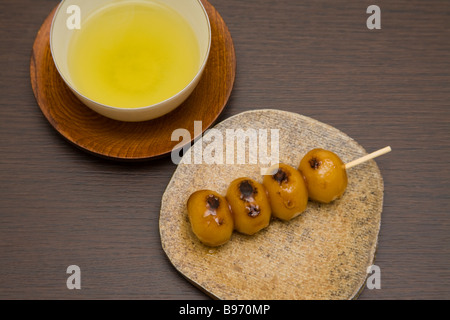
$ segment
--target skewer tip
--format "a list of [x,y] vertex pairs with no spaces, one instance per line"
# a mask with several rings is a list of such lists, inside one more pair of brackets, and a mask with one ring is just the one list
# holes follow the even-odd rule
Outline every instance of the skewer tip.
[[353,167],[380,156],[392,151],[392,148],[389,146],[386,147],[371,153],[358,159],[352,161],[346,164],[345,165],[345,169],[347,170]]

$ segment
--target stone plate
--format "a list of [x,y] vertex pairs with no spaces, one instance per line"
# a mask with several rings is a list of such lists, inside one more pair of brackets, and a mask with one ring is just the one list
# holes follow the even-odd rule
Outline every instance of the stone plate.
[[[262,182],[261,164],[229,164],[189,164],[189,160],[195,160],[188,152],[181,160],[162,198],[160,217],[160,231],[162,246],[173,266],[186,278],[214,298],[221,299],[354,299],[364,287],[368,268],[374,263],[383,205],[383,180],[375,161],[371,160],[348,171],[348,188],[342,198],[330,204],[320,204],[310,201],[306,210],[299,216],[287,223],[274,218],[267,228],[252,236],[247,236],[235,232],[229,242],[217,248],[208,247],[199,242],[191,230],[187,215],[186,202],[191,193],[200,189],[212,189],[224,195],[230,182],[236,178],[246,176]],[[260,130],[268,132],[267,144],[270,152],[271,129],[279,129],[279,161],[297,167],[301,159],[310,149],[321,147],[337,153],[345,163],[367,154],[365,150],[353,139],[335,128],[299,114],[275,110],[256,110],[242,113],[225,120],[213,127],[219,131],[206,133],[200,142],[204,153],[209,153],[215,140],[223,140],[223,158],[225,162],[228,147],[234,149],[235,144],[227,144],[226,129]],[[235,163],[237,163],[237,150],[235,149]],[[223,139],[216,138],[222,133]]]

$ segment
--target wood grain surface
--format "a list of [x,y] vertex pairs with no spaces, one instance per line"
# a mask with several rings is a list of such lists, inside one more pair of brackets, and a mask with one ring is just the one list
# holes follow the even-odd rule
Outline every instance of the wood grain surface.
[[[226,23],[234,40],[237,64],[235,84],[230,99],[219,120],[250,109],[273,108],[299,113],[333,126],[352,137],[369,152],[391,144],[393,152],[376,160],[385,183],[383,217],[375,263],[381,269],[381,290],[363,290],[359,299],[450,299],[449,207],[450,203],[450,36],[450,4],[444,0],[350,1],[341,2],[331,1],[210,0]],[[2,0],[0,4],[0,241],[0,298],[7,299],[117,299],[206,299],[210,298],[188,282],[172,267],[161,247],[158,225],[161,197],[176,167],[167,157],[139,164],[125,164],[102,159],[75,148],[56,132],[39,110],[30,83],[29,66],[33,43],[40,26],[58,2],[54,0]],[[381,7],[381,30],[368,30],[366,9],[372,3]],[[73,263],[81,268],[81,290],[68,290],[66,268]]]
[[234,84],[236,64],[235,53],[232,39],[227,27],[220,15],[208,1],[204,0],[203,3],[210,19],[211,31],[211,47],[208,61],[201,79],[195,90],[185,102],[173,111],[162,117],[150,121],[138,122],[128,122],[116,121],[105,117],[91,110],[77,99],[64,82],[59,74],[53,61],[50,49],[50,28],[57,7],[46,18],[38,33],[34,43],[30,66],[30,75],[32,87],[38,104],[45,116],[53,127],[65,138],[78,147],[96,155],[115,160],[146,160],[167,155],[179,142],[171,138],[173,131],[180,128],[186,128],[189,132],[192,140],[183,141],[189,144],[198,133],[194,132],[193,121],[202,121],[202,132],[211,126],[223,110],[230,96]]

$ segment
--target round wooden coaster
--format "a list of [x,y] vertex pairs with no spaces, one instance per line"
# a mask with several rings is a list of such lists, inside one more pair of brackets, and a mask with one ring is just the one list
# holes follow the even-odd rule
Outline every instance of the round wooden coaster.
[[[261,183],[260,164],[188,164],[189,151],[180,162],[163,196],[160,214],[160,230],[162,246],[169,259],[176,269],[194,284],[217,299],[354,299],[365,285],[367,269],[374,261],[380,227],[383,202],[383,180],[374,159],[348,170],[348,187],[343,197],[329,204],[320,204],[310,201],[306,210],[299,216],[288,222],[273,219],[268,227],[254,235],[248,236],[234,232],[229,242],[217,248],[208,247],[202,244],[192,232],[187,215],[186,203],[190,195],[197,190],[210,189],[224,195],[231,181],[240,177],[249,177]],[[227,150],[236,146],[225,141],[229,131],[241,129],[268,133],[267,146],[269,151],[272,137],[270,129],[279,129],[279,161],[297,168],[303,156],[312,148],[323,148],[337,153],[345,163],[365,155],[366,151],[350,137],[333,127],[301,115],[277,110],[256,110],[242,113],[223,121],[196,143],[203,143],[201,150],[209,151],[220,132],[223,136],[223,159],[226,159]]]
[[202,121],[202,132],[214,123],[224,108],[231,93],[235,78],[236,60],[232,38],[224,21],[212,5],[206,0],[201,0],[209,16],[212,32],[212,41],[209,59],[199,84],[192,94],[182,105],[172,112],[160,118],[143,122],[132,123],[116,121],[102,116],[93,111],[80,102],[73,94],[61,78],[53,62],[49,46],[49,35],[52,21],[56,8],[48,16],[41,27],[34,42],[30,68],[31,83],[38,104],[43,113],[53,127],[65,138],[77,146],[89,152],[103,157],[122,160],[145,160],[165,155],[171,152],[180,141],[171,141],[171,136],[173,131],[180,128],[186,129],[190,132],[192,140],[194,139],[194,121]]

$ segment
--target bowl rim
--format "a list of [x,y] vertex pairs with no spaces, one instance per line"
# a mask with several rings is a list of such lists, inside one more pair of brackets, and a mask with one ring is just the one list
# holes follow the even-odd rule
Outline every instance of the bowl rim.
[[[206,53],[203,60],[198,69],[196,74],[186,86],[170,97],[157,103],[141,107],[132,107],[126,108],[107,105],[94,100],[81,93],[75,86],[66,79],[59,67],[54,56],[52,41],[53,43],[53,31],[56,18],[60,12],[64,3],[71,0],[61,0],[52,19],[49,37],[49,45],[53,62],[59,74],[68,87],[84,99],[102,108],[112,110],[119,112],[125,112],[127,113],[157,108],[177,99],[185,94],[185,92],[191,89],[192,84],[196,82],[202,75],[209,58],[212,41],[212,31],[209,16],[201,0],[194,0],[200,7],[203,13],[207,23],[208,33],[208,41]],[[136,2],[142,2],[142,0],[136,0]],[[154,1],[152,0],[144,0],[147,1]]]

